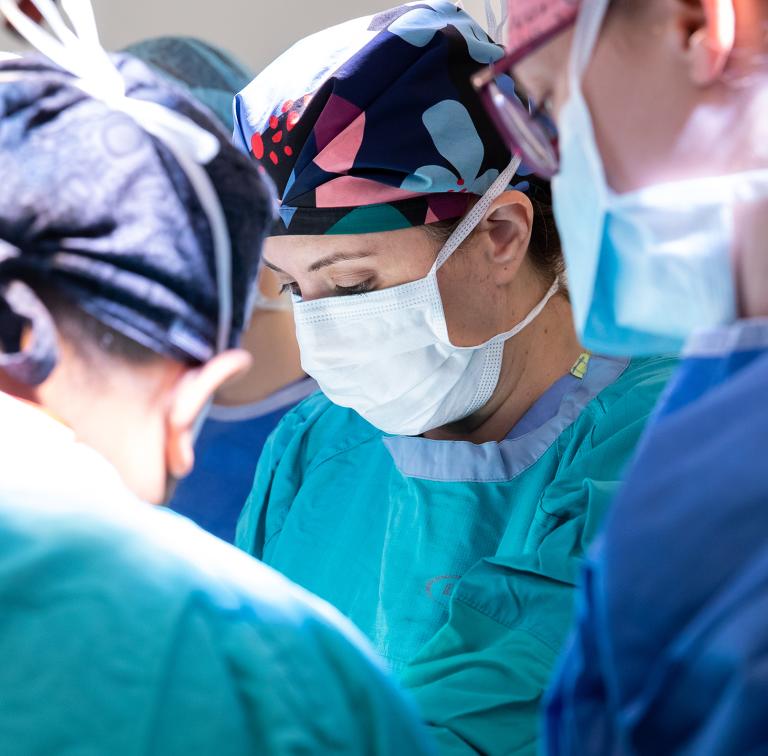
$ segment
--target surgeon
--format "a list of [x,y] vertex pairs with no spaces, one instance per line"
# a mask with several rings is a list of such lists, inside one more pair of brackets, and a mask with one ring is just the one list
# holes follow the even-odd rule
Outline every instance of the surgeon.
[[193,461],[193,428],[210,395],[249,361],[236,344],[248,320],[248,304],[256,279],[261,244],[273,202],[265,182],[207,113],[180,89],[171,87],[134,58],[103,53],[88,3],[69,3],[76,36],[47,3],[39,6],[62,36],[58,40],[16,11],[14,2],[0,0],[0,11],[49,56],[33,55],[0,63],[0,619],[0,742],[3,753],[26,754],[405,754],[430,752],[411,710],[381,672],[358,635],[333,610],[182,517],[157,507],[173,479],[188,473]]
[[585,544],[591,540],[670,368],[669,358],[613,359],[585,352],[575,334],[547,182],[530,175],[499,138],[470,85],[469,75],[503,55],[471,17],[448,1],[398,7],[330,29],[301,42],[272,64],[236,100],[236,138],[277,182],[282,207],[265,252],[266,263],[292,293],[302,364],[323,390],[286,415],[267,444],[238,531],[238,544],[339,608],[371,638],[380,654],[412,690],[446,753],[531,753],[535,750],[538,704],[571,619],[573,587]]
[[[253,315],[243,335],[242,346],[253,358],[251,367],[225,384],[217,393],[195,445],[195,469],[179,483],[169,504],[172,509],[189,517],[210,532],[230,542],[234,540],[236,522],[252,486],[258,456],[268,436],[286,412],[317,389],[316,383],[305,375],[300,364],[289,295],[279,293],[280,287],[273,272],[262,266],[254,292]],[[185,87],[217,116],[231,134],[233,126],[233,96],[250,81],[252,76],[245,67],[225,52],[197,39],[182,37],[161,37],[142,41],[126,49],[175,83]]]
[[639,354],[682,345],[684,358],[654,417],[582,579],[578,625],[550,692],[545,725],[547,754],[740,754],[765,752],[768,639],[768,473],[764,462],[768,439],[768,255],[766,251],[768,217],[768,4],[763,0],[588,0],[517,0],[510,4],[510,55],[495,68],[499,75],[513,68],[531,98],[530,113],[505,96],[491,73],[475,80],[508,138],[544,176],[554,174],[555,212],[564,243],[576,319],[585,344],[615,354]]

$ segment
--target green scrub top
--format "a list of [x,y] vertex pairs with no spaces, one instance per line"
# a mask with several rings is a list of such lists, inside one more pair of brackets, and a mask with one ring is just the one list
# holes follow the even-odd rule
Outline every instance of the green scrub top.
[[502,442],[481,444],[386,436],[350,410],[335,406],[320,394],[311,397],[286,416],[265,446],[251,493],[238,526],[237,544],[337,607],[357,624],[414,694],[446,753],[535,753],[538,704],[571,620],[573,590],[586,545],[594,536],[647,419],[674,365],[673,359],[651,358],[627,362],[594,356],[548,389]]
[[135,500],[108,462],[75,439],[71,431],[39,411],[0,393],[0,648],[0,753],[29,756],[76,755],[81,756],[226,756],[322,754],[419,754],[432,752],[416,714],[383,673],[359,633],[331,607],[292,585],[278,574],[180,516]]

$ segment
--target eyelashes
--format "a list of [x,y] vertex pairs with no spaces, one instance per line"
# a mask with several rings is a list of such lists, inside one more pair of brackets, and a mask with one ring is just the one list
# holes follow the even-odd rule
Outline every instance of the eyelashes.
[[[345,286],[335,285],[333,291],[333,296],[346,296],[370,292],[373,288],[373,278],[350,286]],[[301,292],[300,288],[296,282],[281,285],[280,293],[284,294],[289,292],[296,296],[301,296]]]
[[367,293],[372,290],[372,278],[351,286],[345,287],[337,285],[335,287],[336,294],[340,296],[359,294]]

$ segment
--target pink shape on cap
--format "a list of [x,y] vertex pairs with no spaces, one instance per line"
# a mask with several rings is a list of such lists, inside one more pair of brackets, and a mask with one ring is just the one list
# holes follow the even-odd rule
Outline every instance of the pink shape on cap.
[[360,207],[374,204],[387,203],[411,198],[421,195],[360,177],[350,176],[341,176],[317,187],[315,191],[316,206],[329,208],[344,207]]
[[507,27],[508,51],[513,52],[530,45],[534,45],[537,41],[556,29],[564,26],[575,19],[581,4],[581,0],[508,0],[509,8]]
[[363,112],[358,106],[335,94],[331,94],[316,122],[314,128],[317,150],[321,152]]
[[466,212],[468,207],[470,195],[458,193],[452,194],[439,194],[429,197],[428,202],[428,210],[425,221],[426,224],[432,223],[444,220],[451,220],[463,216]]
[[319,152],[314,161],[320,168],[329,173],[345,173],[353,167],[355,159],[363,142],[365,127],[365,112],[359,114],[346,128],[339,133]]

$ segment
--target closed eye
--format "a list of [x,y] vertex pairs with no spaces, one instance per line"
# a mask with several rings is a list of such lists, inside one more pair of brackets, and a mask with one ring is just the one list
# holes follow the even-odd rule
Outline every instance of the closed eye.
[[335,285],[335,293],[340,296],[360,294],[366,293],[372,290],[372,285],[373,279],[368,279],[368,280],[349,286],[345,286]]

